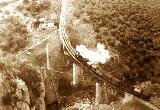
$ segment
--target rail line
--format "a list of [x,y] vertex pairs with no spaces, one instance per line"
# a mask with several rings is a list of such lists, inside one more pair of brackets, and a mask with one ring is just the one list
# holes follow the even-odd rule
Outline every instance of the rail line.
[[67,5],[71,6],[71,1],[69,0],[62,0],[61,3],[61,9],[59,30],[60,34],[60,38],[64,46],[68,52],[77,63],[81,65],[85,68],[87,69],[95,76],[100,80],[114,88],[120,91],[122,91],[130,94],[134,96],[143,103],[150,106],[151,107],[155,110],[160,110],[160,107],[156,106],[153,102],[154,101],[146,101],[146,96],[142,94],[141,94],[138,92],[134,91],[134,88],[130,86],[122,84],[118,81],[121,81],[110,74],[107,73],[107,74],[100,71],[87,64],[87,62],[81,57],[83,56],[78,55],[76,51],[72,46],[66,33],[67,33],[65,29],[66,23],[67,25],[66,21],[67,19],[66,17],[70,10],[68,6]]

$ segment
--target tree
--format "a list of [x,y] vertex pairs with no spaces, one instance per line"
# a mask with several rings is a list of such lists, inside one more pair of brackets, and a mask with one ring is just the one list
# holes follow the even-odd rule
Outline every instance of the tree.
[[[41,101],[41,105],[38,105],[40,100],[40,98],[45,98],[41,95],[45,93],[44,88],[45,90],[44,86],[42,89],[42,83],[44,80],[42,75],[44,71],[40,68],[32,65],[27,64],[22,62],[17,59],[13,58],[9,59],[2,59],[4,58],[0,59],[0,71],[5,78],[4,77],[5,81],[4,80],[3,84],[5,88],[1,88],[5,91],[2,97],[0,97],[4,105],[8,106],[12,106],[16,107],[17,106],[16,103],[20,101],[24,102],[22,103],[27,103],[21,98],[26,98],[24,94],[29,94],[29,100],[28,104],[30,107],[34,107],[35,105],[36,109],[38,106],[44,106]],[[28,90],[20,90],[22,93],[22,97],[19,92],[17,95],[18,88],[18,84],[17,80],[19,80],[23,81],[24,85],[23,84],[23,88],[25,88],[25,85]],[[0,83],[2,83],[1,81]],[[22,83],[21,84],[22,86]]]
[[79,11],[81,14],[87,12],[91,19],[94,25],[94,29],[97,34],[97,42],[101,42],[105,44],[107,48],[118,56],[118,57],[109,62],[103,67],[106,71],[111,70],[118,70],[118,72],[114,72],[115,76],[121,74],[122,77],[124,77],[124,81],[128,84],[134,84],[146,81],[153,81],[153,78],[159,78],[160,74],[160,70],[158,69],[160,60],[160,47],[159,43],[160,31],[160,24],[159,19],[160,15],[159,13],[160,9],[157,7],[150,6],[144,3],[133,2],[129,0],[121,1],[103,1],[99,0],[98,2],[84,2],[78,5],[80,9]]
[[4,18],[3,23],[7,25],[3,28],[2,29],[0,35],[1,42],[0,43],[1,49],[5,52],[11,53],[15,53],[25,48],[29,43],[30,38],[31,38],[30,34],[27,29],[26,25],[22,23],[18,17],[10,17],[5,19]]

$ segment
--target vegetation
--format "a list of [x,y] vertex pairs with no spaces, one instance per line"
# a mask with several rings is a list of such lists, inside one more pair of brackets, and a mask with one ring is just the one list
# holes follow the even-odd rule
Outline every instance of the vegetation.
[[31,90],[32,94],[30,94],[30,101],[31,99],[30,105],[32,108],[35,104],[38,97],[39,98],[42,91],[41,90],[41,84],[42,78],[41,74],[43,71],[41,69],[31,65],[26,64],[20,61],[16,61],[17,59],[8,60],[0,60],[0,66],[1,64],[0,72],[7,76],[6,78],[5,87],[9,87],[11,89],[5,88],[6,92],[2,98],[2,102],[6,105],[10,105],[15,104],[12,106],[15,106],[16,102],[21,100],[16,96],[17,82],[16,84],[15,79],[19,78],[20,79],[25,82],[25,83],[29,90],[30,92]]
[[42,91],[41,90],[41,83],[42,79],[41,81],[42,78],[41,73],[38,71],[39,69],[35,67],[33,69],[33,67],[26,64],[25,64],[21,63],[23,64],[18,65],[18,68],[20,72],[16,75],[25,82],[29,90],[31,90],[33,95],[31,95],[31,106],[34,106],[36,102],[36,99],[40,97]]
[[[85,22],[93,22],[94,30],[97,34],[96,38],[97,42],[103,43],[106,47],[112,54],[113,58],[108,62],[104,65],[100,65],[99,69],[100,68],[107,72],[113,71],[112,75],[122,80],[122,82],[128,85],[139,86],[142,90],[145,95],[158,94],[160,90],[159,86],[160,82],[160,24],[160,9],[157,7],[147,5],[144,3],[136,3],[129,0],[114,0],[109,1],[107,0],[77,0],[77,9],[74,15],[78,19],[82,14],[87,13],[90,17],[82,20]],[[39,54],[35,52],[37,54],[33,57],[32,55],[31,61],[32,65],[27,64],[16,59],[8,61],[9,60],[0,60],[0,72],[7,75],[5,84],[9,87],[11,91],[6,90],[6,94],[2,98],[3,104],[8,105],[15,105],[19,100],[15,93],[17,88],[17,85],[13,77],[18,78],[24,81],[28,88],[31,92],[30,98],[32,107],[36,105],[37,100],[40,96],[42,91],[41,86],[42,79],[42,75],[43,71],[38,67],[45,67],[46,63],[46,54],[44,51]],[[53,58],[52,54],[50,60],[55,79],[51,78],[56,81],[59,80],[58,91],[61,98],[61,103],[60,107],[68,106],[67,104],[73,105],[73,102],[82,102],[82,99],[89,98],[90,102],[94,104],[95,94],[95,89],[93,85],[95,78],[91,79],[90,76],[84,81],[84,85],[81,85],[77,87],[73,87],[70,80],[63,77],[59,73],[68,71],[67,69],[73,66],[69,64],[65,65],[67,61],[65,56],[59,53],[57,58]],[[19,18],[15,17],[9,17],[3,21],[6,25],[0,33],[0,47],[2,51],[15,54],[20,51],[24,49],[29,43],[31,39],[31,33],[28,32],[26,25],[20,22]],[[51,7],[51,3],[50,1],[38,4],[34,1],[31,4],[23,5],[19,7],[23,11],[24,15],[27,14],[31,18],[35,18],[37,21],[34,22],[35,29],[40,25],[39,18],[46,16],[44,12],[51,11],[51,8],[55,9],[59,15],[60,11],[59,6],[55,6]],[[112,101],[118,100],[119,94],[111,95],[107,100]],[[60,21],[56,20],[58,21],[54,21],[56,26],[58,27]],[[73,42],[77,45],[77,40],[75,41],[71,41]],[[68,89],[68,92],[64,92],[64,89]],[[69,63],[72,63],[72,60],[69,60]],[[40,51],[38,48],[36,51]],[[145,83],[150,82],[152,83]]]
[[[75,17],[79,17],[81,14],[86,13],[90,16],[90,19],[94,25],[94,29],[97,34],[96,38],[98,42],[105,44],[106,48],[110,51],[113,57],[104,65],[100,65],[106,72],[115,71],[111,73],[116,77],[122,80],[122,82],[128,85],[135,85],[144,82],[148,81],[154,84],[158,84],[160,79],[160,71],[159,67],[160,61],[160,24],[159,20],[160,16],[159,11],[160,13],[160,8],[158,7],[151,6],[148,4],[136,2],[133,2],[133,0],[126,0],[122,1],[120,0],[110,1],[98,0],[100,1],[90,0],[85,0],[81,1],[77,1],[78,5],[76,6],[79,10],[74,13]],[[147,93],[147,90],[152,90],[148,93],[152,94],[154,89],[143,89],[143,93]],[[151,86],[154,87],[158,89],[156,86]]]
[[127,82],[127,83],[132,84],[137,82],[141,82],[151,80],[152,82],[155,77],[159,78],[160,72],[158,68],[160,66],[158,66],[160,58],[160,52],[159,54],[160,47],[159,43],[160,29],[159,31],[160,26],[160,22],[158,22],[160,14],[159,13],[160,9],[156,7],[152,7],[148,5],[131,2],[126,0],[125,2],[117,1],[107,2],[109,1],[100,1],[95,4],[95,2],[87,2],[87,0],[85,0],[86,5],[81,5],[81,13],[88,13],[89,16],[90,14],[90,18],[94,25],[94,29],[97,34],[97,42],[103,42],[109,50],[114,52],[114,53],[118,55],[117,66],[122,67],[121,71]]
[[16,93],[17,89],[17,85],[14,79],[14,76],[11,72],[10,74],[11,68],[12,67],[10,67],[3,62],[1,60],[0,64],[1,66],[0,70],[1,74],[3,74],[5,77],[4,82],[7,82],[3,85],[6,85],[4,86],[5,90],[5,93],[2,97],[2,103],[5,105],[9,106],[13,106],[13,107],[17,105],[15,104],[19,101],[17,96]]
[[[35,53],[33,51],[32,55],[30,55],[26,52],[28,54],[19,55],[21,60],[25,59],[26,62],[21,62],[20,60],[9,58],[11,57],[9,55],[13,55],[14,58],[16,57],[14,56],[20,52],[18,51],[23,51],[28,45],[32,43],[33,38],[35,34],[31,33],[26,29],[28,25],[24,23],[26,22],[21,21],[21,17],[24,17],[25,21],[29,18],[31,21],[28,21],[29,23],[36,19],[37,20],[34,24],[35,28],[39,26],[39,19],[43,17],[47,19],[46,20],[45,22],[48,20],[52,20],[56,19],[55,23],[58,27],[59,22],[56,18],[56,16],[51,19],[51,14],[56,12],[53,11],[56,10],[58,14],[59,11],[56,5],[52,11],[51,8],[51,1],[46,1],[46,0],[42,3],[37,3],[33,0],[31,4],[30,3],[22,4],[19,7],[20,10],[17,13],[17,10],[14,10],[14,15],[18,13],[18,15],[17,16],[7,15],[5,13],[6,18],[1,21],[4,24],[1,24],[0,35],[0,52],[1,58],[3,55],[7,55],[0,59],[0,72],[1,72],[8,75],[5,80],[4,85],[7,85],[7,88],[4,88],[5,92],[3,97],[1,101],[2,101],[4,105],[8,106],[9,105],[16,107],[16,105],[17,101],[21,101],[16,94],[17,90],[17,82],[14,80],[18,78],[25,82],[26,85],[29,90],[30,100],[30,107],[36,106],[36,109],[38,110],[41,108],[37,108],[41,102],[40,103],[39,98],[45,98],[40,95],[46,91],[42,91],[42,90],[46,88],[41,89],[42,78],[43,78],[42,74],[44,71],[44,66],[46,66],[46,55],[45,51],[42,50],[46,48],[46,42],[40,47],[37,46],[38,48]],[[45,33],[47,32],[41,32],[39,33],[39,30],[35,30],[34,32],[38,33],[39,35]],[[27,62],[33,63],[33,65],[26,63]],[[7,60],[2,61],[3,58]],[[39,54],[37,56],[37,53],[41,53]],[[43,66],[43,71],[41,67]],[[39,52],[39,51],[43,51],[44,52]],[[32,61],[30,62],[30,58]],[[38,49],[41,48],[41,50]],[[43,103],[42,106],[44,106]]]
[[27,29],[26,25],[22,23],[18,17],[10,17],[5,19],[4,18],[3,23],[7,25],[3,28],[2,29],[0,33],[0,40],[1,38],[0,47],[4,52],[12,53],[16,53],[21,50],[23,49],[29,44],[31,36],[30,35],[30,34]]
[[20,11],[24,11],[26,13],[24,14],[30,15],[34,17],[38,16],[38,14],[39,16],[41,12],[42,13],[44,11],[50,10],[51,8],[51,1],[45,1],[41,3],[37,3],[36,1],[33,1],[29,4],[24,5],[24,4],[19,6],[18,9],[19,7]]

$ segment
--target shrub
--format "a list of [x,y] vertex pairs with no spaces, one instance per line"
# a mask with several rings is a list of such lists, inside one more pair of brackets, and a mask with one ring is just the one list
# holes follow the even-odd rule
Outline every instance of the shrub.
[[105,44],[108,49],[118,56],[118,58],[114,58],[113,62],[109,62],[105,65],[103,65],[103,69],[107,71],[112,70],[119,71],[114,73],[116,77],[119,73],[125,80],[123,81],[129,84],[134,84],[138,82],[142,82],[150,80],[154,77],[159,77],[160,75],[159,65],[160,53],[160,47],[159,42],[155,39],[159,38],[160,29],[160,24],[159,19],[160,15],[159,13],[160,9],[157,7],[150,6],[143,3],[133,2],[129,0],[121,1],[122,0],[110,1],[106,1],[100,0],[96,2],[94,1],[87,2],[86,0],[80,2],[78,6],[80,14],[85,13],[89,15],[94,26],[94,29],[97,34],[97,42],[101,42]]
[[31,38],[30,34],[27,30],[27,29],[26,25],[21,22],[20,21],[17,17],[10,17],[8,18],[3,21],[6,25],[6,28],[3,28],[1,32],[0,33],[0,37],[1,41],[0,46],[3,51],[10,53],[16,53],[21,50],[25,48],[29,43],[29,39]]
[[[0,60],[1,69],[0,67],[0,72],[6,76],[5,86],[10,88],[11,89],[6,88],[6,92],[2,98],[2,102],[6,105],[10,105],[17,102],[15,101],[19,101],[18,100],[16,96],[16,93],[17,85],[14,79],[15,78],[18,78],[24,81],[27,87],[32,93],[31,95],[30,93],[31,106],[34,106],[36,102],[36,99],[40,97],[42,91],[41,86],[42,78],[41,74],[42,70],[40,68],[30,65],[24,63],[19,61],[16,59],[6,60]],[[13,77],[14,75],[14,78]]]

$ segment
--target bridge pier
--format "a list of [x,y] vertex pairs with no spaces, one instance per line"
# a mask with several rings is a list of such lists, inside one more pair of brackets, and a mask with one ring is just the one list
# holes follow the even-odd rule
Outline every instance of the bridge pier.
[[97,81],[96,86],[96,96],[95,103],[96,105],[101,104],[105,104],[107,99],[107,94],[106,89],[107,91],[106,84],[104,83],[98,83]]
[[73,64],[73,83],[72,81],[73,85],[77,85],[81,83],[83,80],[83,71],[82,66],[81,68],[78,64],[74,63]]
[[118,93],[117,92],[114,88],[112,88],[106,84],[104,83],[98,83],[97,81],[96,86],[96,96],[95,103],[96,105],[103,104],[107,104],[109,101],[110,103],[115,99],[112,99],[112,96],[114,96]]
[[101,97],[102,93],[102,88],[100,84],[98,83],[96,83],[96,96],[95,103],[97,106],[100,102]]

